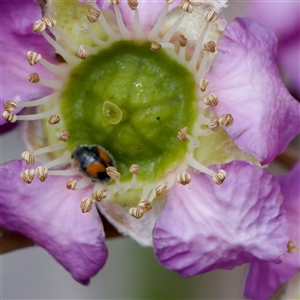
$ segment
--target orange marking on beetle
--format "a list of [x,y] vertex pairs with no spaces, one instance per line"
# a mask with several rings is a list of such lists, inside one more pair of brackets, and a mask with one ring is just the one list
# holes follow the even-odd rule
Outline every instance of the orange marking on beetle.
[[103,150],[99,148],[98,150],[99,154],[100,157],[105,161],[110,164],[111,163],[111,159],[108,153]]
[[95,161],[95,162],[91,164],[87,167],[85,171],[93,177],[97,177],[99,172],[106,172],[106,168],[101,162]]

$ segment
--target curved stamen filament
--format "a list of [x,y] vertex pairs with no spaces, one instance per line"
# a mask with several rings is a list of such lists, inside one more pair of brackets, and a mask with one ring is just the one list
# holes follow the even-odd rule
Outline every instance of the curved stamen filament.
[[48,146],[35,150],[32,153],[33,156],[37,156],[43,154],[49,153],[55,151],[62,150],[66,148],[66,145],[62,142],[58,142],[58,143]]
[[115,5],[113,6],[115,13],[116,17],[118,26],[122,37],[125,39],[130,39],[132,36],[130,32],[128,30],[125,25],[121,14],[119,9],[117,5]]
[[[49,162],[43,165],[43,167],[48,169],[54,167],[62,165],[67,165],[70,161],[69,155],[65,154],[60,157]],[[78,170],[77,173],[78,175]]]
[[134,23],[134,27],[135,35],[137,39],[144,39],[145,37],[145,33],[143,31],[140,21],[139,13],[138,9],[135,10]]
[[87,22],[87,29],[91,37],[96,44],[102,47],[104,47],[106,43],[107,42],[105,42],[100,39],[99,39],[94,30],[90,22]]
[[78,49],[78,45],[70,39],[68,35],[57,25],[53,26],[55,27],[49,28],[49,29],[55,37],[59,36],[65,41],[66,41],[69,46],[75,51]]
[[160,30],[166,19],[166,16],[169,10],[169,4],[170,3],[166,2],[164,7],[161,12],[157,21],[148,35],[148,39],[151,40],[155,40],[158,36]]
[[186,12],[182,11],[180,15],[177,20],[173,23],[171,27],[168,31],[164,36],[161,41],[161,43],[169,42],[179,26],[182,21],[184,17]]
[[216,175],[216,172],[213,171],[203,165],[197,161],[190,155],[188,155],[187,160],[187,162],[190,166],[199,171],[205,173],[209,175],[214,176]]

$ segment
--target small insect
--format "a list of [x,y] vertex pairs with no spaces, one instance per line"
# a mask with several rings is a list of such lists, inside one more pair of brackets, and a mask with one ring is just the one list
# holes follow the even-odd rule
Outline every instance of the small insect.
[[106,174],[106,168],[110,166],[115,166],[114,159],[108,151],[101,147],[96,145],[90,146],[78,146],[73,152],[71,156],[74,160],[77,167],[79,167],[79,171],[86,175],[88,177],[94,182],[108,182],[112,179]]

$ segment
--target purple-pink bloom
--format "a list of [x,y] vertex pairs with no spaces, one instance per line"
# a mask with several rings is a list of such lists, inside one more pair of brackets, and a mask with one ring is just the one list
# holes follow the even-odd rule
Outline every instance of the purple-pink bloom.
[[[280,264],[275,264],[266,261],[256,260],[251,263],[246,282],[244,293],[245,297],[257,300],[269,299],[280,286],[282,284],[291,279],[300,269],[300,254],[299,249],[293,253],[286,253],[282,259],[284,261]],[[286,213],[286,218],[289,226],[288,231],[289,240],[295,242],[299,248],[300,242],[300,163],[298,163],[292,170],[291,172],[283,176],[276,176],[275,180],[279,183],[284,198],[282,207]]]
[[280,153],[282,153],[289,143],[299,131],[300,125],[300,110],[299,105],[287,90],[281,80],[276,63],[277,40],[274,34],[268,29],[248,19],[238,19],[227,26],[226,30],[219,40],[217,48],[219,52],[207,76],[211,81],[208,89],[217,94],[221,104],[212,109],[220,116],[227,111],[231,111],[235,118],[234,124],[226,130],[238,147],[253,155],[263,164],[269,164]]
[[296,93],[299,98],[300,95],[300,60],[299,56],[300,48],[300,21],[299,17],[300,13],[300,6],[298,1],[276,1],[272,2],[260,1],[250,1],[246,3],[245,11],[245,15],[258,22],[264,26],[274,31],[278,39],[278,48],[277,61],[285,82],[292,92]]
[[[176,271],[185,276],[191,276],[218,268],[229,269],[246,262],[261,260],[280,264],[288,239],[286,233],[286,218],[282,208],[280,187],[273,177],[254,164],[244,161],[234,161],[218,166],[227,172],[227,178],[223,185],[217,186],[208,175],[191,170],[192,182],[184,187],[176,183],[168,189],[167,203],[163,210],[164,199],[159,204],[153,203],[154,209],[145,215],[143,224],[128,214],[128,209],[109,201],[99,204],[99,209],[123,234],[130,235],[143,244],[148,245],[152,242],[152,224],[157,220],[153,233],[155,251],[159,261],[166,267]],[[290,141],[299,131],[299,104],[289,94],[282,83],[274,62],[276,50],[276,39],[270,31],[247,19],[239,19],[228,25],[217,46],[218,53],[207,76],[210,82],[206,93],[216,93],[219,99],[219,105],[211,110],[219,117],[230,112],[234,117],[234,124],[225,130],[239,148],[252,155],[264,164],[271,162],[277,154],[282,152]],[[26,165],[19,161],[13,161],[1,166],[2,196],[0,204],[1,215],[0,226],[24,234],[46,249],[69,271],[76,280],[84,284],[103,267],[107,257],[102,223],[96,208],[84,215],[79,208],[81,200],[92,190],[91,186],[71,192],[65,189],[65,180],[62,176],[48,178],[44,184],[35,181],[29,186],[17,178]],[[2,102],[11,99],[21,102],[44,96],[47,89],[32,89],[29,83],[20,84],[20,90],[12,88],[11,83],[27,77],[31,70],[26,61],[22,65],[22,72],[18,72],[19,61],[14,61],[12,54],[25,55],[27,50],[38,51],[51,62],[56,52],[38,35],[31,33],[32,22],[41,17],[37,6],[29,13],[24,14],[25,2],[13,1],[1,4],[4,21],[2,25],[8,28],[7,38],[3,40],[5,53],[1,62],[5,74],[9,74]],[[149,7],[149,2],[140,2],[141,27],[148,33],[166,2],[160,1]],[[134,24],[133,12],[122,2],[119,7],[125,23],[132,32]],[[107,2],[97,1],[101,9],[109,8]],[[16,11],[20,14],[17,22],[11,22]],[[11,36],[14,43],[14,48],[6,42]],[[118,206],[121,216],[112,207]],[[33,2],[25,3],[31,8]],[[210,170],[218,170],[215,165]],[[39,74],[47,74],[41,70]]]
[[273,176],[265,172],[251,163],[240,161],[235,161],[225,165],[211,167],[215,170],[224,169],[228,175],[222,186],[217,186],[209,180],[208,176],[202,173],[193,175],[193,181],[187,186],[176,184],[168,194],[166,206],[156,222],[153,233],[155,254],[162,265],[177,272],[181,275],[187,277],[218,269],[231,269],[241,264],[254,261],[258,258],[275,263],[281,263],[280,256],[285,253],[288,240],[286,234],[287,224],[281,207],[282,201],[280,188]]

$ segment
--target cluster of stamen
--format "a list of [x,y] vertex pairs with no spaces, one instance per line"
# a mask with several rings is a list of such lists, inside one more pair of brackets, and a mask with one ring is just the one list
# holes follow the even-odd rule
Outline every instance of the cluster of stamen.
[[[184,35],[179,34],[177,40],[179,47],[171,41],[179,26],[187,13],[192,13],[194,9],[193,4],[188,0],[182,0],[179,5],[182,11],[178,18],[163,36],[160,31],[165,22],[169,6],[175,0],[166,0],[165,5],[152,29],[149,33],[144,32],[140,23],[138,4],[138,0],[128,0],[129,7],[135,12],[134,18],[135,32],[130,32],[125,25],[118,7],[120,0],[107,0],[114,10],[118,27],[118,32],[114,31],[110,26],[95,2],[91,2],[91,7],[87,12],[87,30],[98,47],[93,48],[75,44],[58,26],[56,20],[49,16],[45,16],[40,20],[36,21],[33,26],[33,31],[42,35],[55,49],[56,53],[60,54],[67,63],[67,67],[52,64],[44,59],[39,53],[28,51],[27,59],[31,67],[40,62],[47,69],[58,76],[59,80],[49,80],[41,79],[38,73],[34,72],[28,75],[28,82],[36,84],[41,84],[54,90],[53,94],[33,101],[20,103],[14,100],[7,101],[4,106],[3,118],[10,123],[19,120],[37,120],[48,118],[49,125],[54,125],[60,123],[60,115],[55,111],[50,111],[28,115],[17,115],[12,112],[17,108],[36,107],[48,103],[58,101],[61,89],[62,80],[69,71],[83,60],[87,59],[101,47],[106,46],[119,39],[133,39],[148,40],[152,42],[150,50],[157,52],[163,49],[177,54],[179,61],[183,62],[194,75],[198,86],[199,105],[205,104],[200,108],[215,107],[219,102],[218,97],[213,93],[205,94],[209,83],[204,75],[207,71],[209,57],[216,51],[216,43],[213,41],[203,42],[210,24],[218,20],[218,14],[213,11],[207,11],[204,15],[205,23],[191,58],[186,60],[186,46],[190,43]],[[179,167],[176,179],[164,179],[164,182],[159,181],[152,186],[149,191],[144,187],[142,198],[137,207],[130,208],[129,214],[135,218],[139,219],[152,208],[151,203],[155,197],[164,195],[172,186],[175,180],[182,185],[188,185],[192,179],[191,175]],[[21,177],[25,182],[30,184],[36,176],[43,183],[50,175],[71,176],[81,175],[77,169],[72,168],[60,170],[48,170],[55,167],[73,165],[68,152],[57,159],[33,169],[27,169],[21,173]],[[184,142],[189,141],[190,148],[185,162],[186,168],[191,167],[212,176],[214,182],[219,185],[225,181],[226,173],[223,169],[215,172],[206,167],[194,159],[193,154],[194,149],[200,146],[197,131],[193,129],[194,134],[188,134],[188,127],[183,127],[177,134],[178,142]],[[64,130],[58,134],[59,143],[36,150],[31,153],[27,151],[23,152],[21,157],[29,165],[34,165],[36,156],[56,151],[66,150],[65,143],[70,136],[68,131]],[[91,196],[83,199],[80,205],[83,213],[91,211],[95,202],[99,202],[107,197],[107,189],[95,189]],[[234,120],[231,114],[225,114],[220,117],[214,116],[208,124],[203,124],[208,127],[211,133],[216,132],[220,126],[227,127],[232,125]],[[115,183],[116,190],[120,194],[125,193],[128,188],[126,184],[121,183],[120,179],[121,175],[115,167],[108,167],[105,172]],[[83,177],[78,180],[71,178],[66,182],[66,188],[75,191],[92,184],[89,179]],[[129,170],[132,175],[131,188],[135,189],[143,187],[143,183],[137,181],[139,170],[138,164],[133,164]],[[99,22],[108,37],[108,41],[100,39],[93,30],[91,23]],[[47,31],[51,32],[54,36],[58,34],[63,36],[70,46],[67,50],[57,42]],[[200,128],[202,124],[195,124]]]

